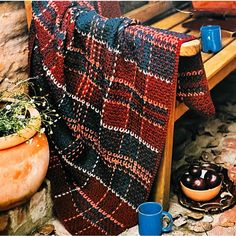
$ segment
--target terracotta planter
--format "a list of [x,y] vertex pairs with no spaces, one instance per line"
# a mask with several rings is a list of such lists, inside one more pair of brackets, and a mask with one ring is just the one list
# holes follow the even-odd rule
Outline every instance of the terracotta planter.
[[0,184],[1,188],[0,195],[0,211],[7,210],[28,200],[39,188],[45,178],[49,162],[49,148],[46,136],[37,132],[41,123],[39,112],[33,108],[29,108],[30,116],[34,118],[29,123],[29,127],[26,128],[15,134],[0,138]]

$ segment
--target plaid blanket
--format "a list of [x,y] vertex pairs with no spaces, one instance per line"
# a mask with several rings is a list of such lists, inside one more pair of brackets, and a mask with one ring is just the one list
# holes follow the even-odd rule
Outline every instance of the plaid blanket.
[[59,2],[33,1],[33,19],[30,38],[30,75],[35,78],[35,89],[38,94],[46,97],[63,119],[58,120],[53,132],[49,137],[51,144],[51,156],[48,174],[52,184],[52,191],[56,214],[68,230],[73,234],[117,234],[137,223],[136,210],[138,205],[147,200],[155,176],[162,158],[170,112],[173,106],[173,98],[177,96],[192,108],[204,115],[214,115],[214,108],[209,93],[202,62],[199,54],[193,57],[183,58],[179,56],[181,44],[193,38],[182,34],[140,25],[131,19],[123,18],[104,18],[95,11],[89,2]]

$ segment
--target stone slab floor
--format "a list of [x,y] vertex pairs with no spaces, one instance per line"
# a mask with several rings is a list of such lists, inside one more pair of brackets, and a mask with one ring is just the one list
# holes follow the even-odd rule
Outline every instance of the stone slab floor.
[[[230,174],[232,180],[236,185],[236,72],[234,72],[211,92],[216,109],[216,117],[206,120],[191,112],[189,112],[177,122],[175,126],[174,149],[173,156],[172,173],[180,166],[194,159],[199,159],[217,164],[227,169]],[[173,191],[172,185],[170,204],[170,212],[173,216],[174,220],[174,226],[172,232],[165,235],[189,236],[193,235],[206,236],[236,236],[236,205],[220,214],[205,214],[200,212],[192,211],[184,207],[179,204],[177,195]],[[64,228],[58,220],[51,219],[45,226],[35,232],[35,235],[48,235],[52,233],[62,236],[70,235]],[[138,227],[136,226],[124,232],[119,236],[138,236]]]

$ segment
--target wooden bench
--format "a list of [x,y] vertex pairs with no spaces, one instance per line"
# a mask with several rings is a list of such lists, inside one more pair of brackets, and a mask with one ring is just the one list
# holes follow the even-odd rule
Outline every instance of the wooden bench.
[[[202,53],[202,56],[206,73],[209,83],[209,88],[211,89],[227,76],[231,72],[236,69],[236,40],[233,36],[233,32],[222,31],[222,37],[223,49],[216,54]],[[158,175],[153,187],[154,191],[153,196],[154,200],[163,204],[165,211],[169,208],[170,179],[171,175],[172,150],[173,146],[174,123],[189,109],[182,103],[177,103],[175,99],[172,104],[176,104],[171,114],[168,126],[168,131],[163,159],[159,170]],[[179,32],[191,34],[199,38],[200,35],[198,31],[189,31],[181,25],[181,24],[190,20],[190,14],[179,12],[177,12],[153,24],[152,26],[157,28],[166,29]],[[151,17],[155,17],[155,11],[160,5],[154,2],[151,2],[124,15],[142,20],[147,20]],[[180,52],[181,56],[188,56],[195,55],[200,49],[200,45],[199,40],[195,40],[183,44]],[[25,1],[25,6],[27,17],[28,27],[30,24],[32,16],[31,1]]]
[[[223,47],[222,50],[215,54],[211,53],[201,53],[210,89],[212,89],[230,73],[236,69],[236,39],[232,34],[236,32],[231,32],[222,30],[222,43]],[[153,197],[155,201],[160,202],[164,205],[164,209],[167,210],[169,207],[169,201],[170,185],[171,171],[172,153],[173,145],[174,123],[183,115],[184,115],[188,108],[185,104],[172,101],[176,104],[174,109],[171,113],[171,115],[168,127],[168,131],[165,148],[164,155],[157,178],[155,182],[153,187],[154,191]],[[182,24],[189,21],[195,19],[189,14],[181,12],[176,12],[165,18],[152,24],[153,27],[184,33],[189,33],[187,34],[193,35],[198,38],[200,37],[200,31],[190,31],[182,26]],[[133,17],[142,20],[143,12],[146,12],[145,15],[149,15],[154,18],[153,11],[157,7],[158,3],[153,3],[151,2],[139,8],[126,14],[126,16]],[[145,20],[149,20],[146,17]]]

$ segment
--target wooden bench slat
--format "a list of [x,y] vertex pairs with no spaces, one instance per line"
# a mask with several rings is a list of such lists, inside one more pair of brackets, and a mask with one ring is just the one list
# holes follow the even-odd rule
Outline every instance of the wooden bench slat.
[[[198,30],[194,30],[190,31],[186,28],[182,26],[183,22],[180,22],[182,23],[176,25],[173,27],[169,28],[169,30],[181,33],[187,33],[187,34],[195,36],[196,38],[200,38],[200,32]],[[223,48],[228,45],[228,44],[234,40],[233,37],[232,38],[234,32],[226,31],[227,30],[222,30],[222,48]],[[214,53],[206,53],[202,52],[202,56],[203,62],[205,62],[210,59],[210,58],[214,56]],[[184,20],[184,23],[188,22],[192,20],[192,18],[190,19]]]
[[206,73],[207,78],[210,80],[216,73],[233,60],[235,60],[236,58],[236,53],[235,55],[236,49],[236,39],[233,39],[235,40],[228,45],[222,50],[216,54],[209,60],[205,63],[204,62],[204,66]]
[[[183,21],[182,23],[179,24],[169,29],[169,30],[174,31],[181,33],[187,33],[187,34],[195,36],[197,38],[201,37],[200,36],[200,32],[196,30],[193,30],[188,32],[188,29],[182,26]],[[233,32],[222,30],[222,48],[223,48],[228,45],[228,44],[234,40],[233,36],[232,38]],[[215,55],[214,53],[206,53],[202,52],[202,58],[203,62],[205,62]],[[191,20],[193,19],[188,19],[183,22],[187,22]]]
[[[196,30],[187,32],[187,29],[182,26],[182,23],[181,23],[170,29],[170,30],[182,33],[187,33],[187,34],[195,36],[197,38],[201,37],[200,36],[200,32]],[[226,31],[222,30],[222,48],[223,48],[228,45],[228,44],[234,40],[233,36],[232,38],[233,32]],[[214,53],[206,53],[202,52],[202,56],[203,62],[205,62],[210,59],[210,58],[214,56]]]
[[169,29],[170,31],[174,31],[180,33],[187,33],[189,30],[188,29],[183,27],[182,24],[179,24]]
[[156,2],[151,2],[140,7],[129,12],[125,14],[124,15],[124,16],[137,19],[143,22],[147,21],[159,14],[163,13],[166,10],[171,8],[172,7],[172,3],[167,1],[158,1]]
[[[182,56],[192,56],[199,52],[200,48],[200,44],[199,40],[194,40],[187,42],[183,43],[181,47],[180,54]],[[178,24],[175,26],[170,28],[169,30],[182,33],[185,33],[189,30],[183,27],[182,28],[182,24]],[[154,23],[153,27],[156,28],[156,26]],[[175,15],[178,14],[177,12]]]
[[173,27],[190,18],[190,15],[185,13],[179,12],[178,12],[174,14],[165,18],[164,19],[157,22],[151,25],[153,27],[163,29],[169,29]]
[[209,80],[208,85],[209,83],[209,88],[211,89],[213,88],[220,82],[228,75],[233,71],[236,69],[236,58],[231,61],[231,62],[224,66],[224,68],[220,68],[222,69],[210,79],[212,80]]
[[185,111],[186,113],[189,109],[184,103],[180,103],[176,106],[175,111],[175,121],[179,119],[184,113],[185,115]]
[[192,18],[189,18],[181,22],[173,27],[172,27],[168,30],[175,31],[181,33],[188,33],[189,35],[190,30],[187,28],[182,26],[182,24],[188,22],[192,20]]
[[[226,37],[222,38],[222,47],[223,49],[221,50],[225,50],[224,49],[228,44],[234,40],[233,38],[224,38]],[[206,53],[202,52],[202,58],[204,63],[216,54],[212,53]]]

